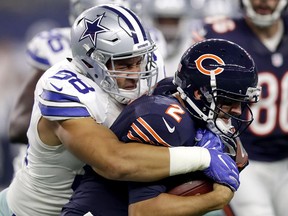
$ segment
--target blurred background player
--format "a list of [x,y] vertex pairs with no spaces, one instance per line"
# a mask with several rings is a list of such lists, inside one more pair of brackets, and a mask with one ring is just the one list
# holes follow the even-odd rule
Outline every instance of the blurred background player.
[[205,17],[226,16],[236,16],[236,0],[147,0],[142,2],[142,16],[145,17],[145,21],[150,23],[162,32],[166,40],[167,46],[165,53],[163,54],[167,76],[173,76],[178,65],[178,62],[184,51],[192,44],[192,29],[196,29],[199,24],[201,19]]
[[188,0],[147,0],[143,5],[145,19],[162,32],[165,38],[166,42],[166,52],[164,55],[166,72],[168,76],[173,76],[178,64],[180,58],[183,53],[191,44],[191,39],[189,33],[189,22],[192,16],[191,8],[190,4]]
[[250,165],[241,175],[241,186],[235,195],[231,203],[234,211],[237,216],[256,215],[283,216],[287,214],[287,203],[284,198],[288,193],[288,123],[287,118],[288,114],[288,110],[286,105],[288,88],[287,83],[287,77],[288,63],[284,60],[288,58],[287,38],[288,36],[288,19],[286,14],[287,0],[241,0],[241,5],[243,17],[239,19],[223,19],[213,23],[207,24],[204,28],[205,35],[201,35],[207,38],[223,38],[236,42],[247,50],[252,56],[258,68],[259,74],[259,83],[262,87],[262,95],[259,103],[252,106],[255,119],[251,126],[241,137],[243,143],[249,155],[250,161]]
[[[12,143],[22,143],[19,148],[19,154],[14,160],[14,172],[16,172],[22,165],[26,150],[26,146],[28,142],[26,133],[29,125],[33,103],[33,96],[36,83],[38,80],[47,69],[56,63],[66,58],[71,57],[70,38],[70,27],[64,28],[56,28],[38,33],[27,45],[27,58],[28,62],[31,66],[31,71],[34,75],[29,80],[20,95],[14,109],[10,120],[9,135]],[[136,9],[136,4],[131,0],[70,0],[69,24],[72,25],[77,16],[85,10],[94,6],[106,3],[118,4],[127,7],[132,7]],[[160,49],[154,52],[157,57],[157,64],[159,69],[158,80],[160,80],[165,77],[163,58],[160,53]],[[155,28],[149,27],[151,37],[156,39],[161,45],[163,51],[163,43],[161,39],[161,32]],[[137,7],[141,6],[138,2]]]
[[[157,95],[149,96],[143,96],[129,104],[118,117],[111,127],[120,139],[127,143],[136,140],[142,143],[164,147],[187,146],[194,145],[197,136],[198,141],[203,142],[198,146],[206,146],[217,154],[221,152],[233,154],[234,153],[226,150],[231,148],[236,150],[232,140],[238,136],[251,122],[253,118],[247,119],[241,112],[249,108],[247,101],[256,102],[259,95],[257,88],[257,76],[255,64],[251,57],[241,47],[228,41],[214,39],[201,42],[193,46],[184,53],[178,70],[175,75],[174,81],[170,80],[170,89],[162,92],[157,90]],[[212,210],[221,208],[229,202],[233,195],[228,188],[215,186],[215,190],[209,194],[190,197],[179,197],[165,193],[179,181],[179,176],[171,179],[149,183],[129,183],[129,215],[174,215],[200,215]],[[92,169],[86,166],[86,172],[79,186],[74,193],[69,202],[63,209],[62,215],[83,215],[89,211],[94,215],[121,215],[127,215],[128,198],[126,182],[118,182],[106,180],[94,173]],[[207,57],[202,64],[197,64],[197,59],[204,58],[207,54],[216,56],[212,59]],[[222,171],[219,178],[233,178],[230,173]],[[234,134],[230,129],[232,120],[236,124]],[[225,137],[232,142],[223,144],[220,137]],[[212,75],[214,70],[221,67],[223,72]],[[217,58],[225,62],[225,66],[215,63]],[[221,171],[222,162],[213,165]],[[226,165],[230,163],[226,156],[222,155]],[[199,128],[208,132],[196,132]],[[230,188],[234,191],[238,188],[234,185]],[[202,73],[204,67],[207,74]],[[207,175],[207,169],[202,171]],[[215,133],[209,132],[208,127]]]

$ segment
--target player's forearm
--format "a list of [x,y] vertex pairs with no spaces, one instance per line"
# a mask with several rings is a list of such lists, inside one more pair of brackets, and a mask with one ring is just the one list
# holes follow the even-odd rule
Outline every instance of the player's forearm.
[[222,209],[232,199],[233,193],[229,188],[226,189],[230,191],[222,191],[222,193],[227,193],[223,196],[219,191],[215,192],[215,191],[205,194],[196,196],[179,196],[163,193],[158,196],[154,198],[139,202],[133,204],[129,206],[129,216],[146,216],[150,215],[157,216],[197,216],[202,215],[211,211]]
[[[97,173],[107,178],[115,180],[134,181],[142,182],[153,181],[180,174],[188,173],[193,171],[202,170],[209,166],[210,156],[207,149],[198,147],[179,147],[169,148],[137,143],[122,143],[117,140],[117,144],[112,144],[108,151],[102,153],[101,155],[109,155],[111,156],[105,157],[93,166]],[[99,163],[101,164],[102,161],[103,166],[99,170]],[[99,151],[95,152],[99,157]]]
[[[207,161],[205,158],[206,149],[195,147],[187,147],[179,148],[180,151],[177,151],[177,157],[172,156],[169,148],[136,143],[123,143],[117,140],[118,139],[108,141],[106,138],[105,148],[97,148],[93,151],[89,150],[90,160],[86,160],[86,162],[93,167],[96,172],[106,178],[114,180],[131,181],[145,182],[156,181],[177,174],[184,174],[193,171],[202,170]],[[88,159],[84,155],[83,159]]]
[[61,122],[61,126],[57,129],[56,134],[69,150],[81,160],[93,167],[96,172],[106,178],[116,180],[147,181],[154,181],[169,176],[169,152],[167,148],[162,147],[151,146],[139,143],[131,143],[127,144],[120,141],[118,139],[112,131],[101,125],[96,124],[93,119],[87,118],[88,119],[68,120]]
[[97,166],[93,166],[94,170],[99,174],[107,178],[115,180],[134,181],[144,182],[149,181],[155,181],[169,176],[170,168],[169,152],[167,148],[163,147],[159,147],[136,143],[123,144],[123,142],[119,148],[115,148],[109,153],[110,157],[104,158],[102,162],[105,160],[106,165],[105,169],[101,169],[105,166],[99,168],[99,164],[94,164]]

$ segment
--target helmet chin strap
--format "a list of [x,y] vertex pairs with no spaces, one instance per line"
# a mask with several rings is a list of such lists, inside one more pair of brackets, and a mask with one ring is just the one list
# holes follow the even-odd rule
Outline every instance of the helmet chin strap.
[[195,104],[186,94],[181,87],[177,87],[177,91],[180,93],[180,97],[189,104],[192,109],[196,111],[196,112],[203,121],[207,121],[208,120],[208,116],[203,113]]
[[[181,87],[177,87],[177,89],[180,94],[181,98],[187,102],[196,112],[203,121],[207,122],[207,124],[209,127],[210,129],[210,125],[213,124],[214,126],[215,127],[213,119],[214,119],[214,112],[213,112],[216,106],[216,105],[213,99],[211,98],[209,102],[210,102],[210,108],[208,114],[208,116],[201,111],[195,104],[185,93]],[[210,84],[213,95],[215,98],[217,95],[217,91],[213,91],[216,89],[216,81],[215,72],[216,71],[212,70],[210,72]],[[209,95],[205,95],[205,92],[204,95],[207,99],[208,98],[210,94]]]
[[[209,110],[207,122],[207,126],[210,130],[216,134],[221,135],[225,134],[226,135],[230,137],[232,132],[231,127],[234,128],[231,124],[231,121],[227,124],[220,118],[215,119],[215,113],[212,111],[215,111],[216,105],[215,101],[212,99],[211,98],[210,110]],[[210,83],[211,89],[213,96],[217,101],[217,90],[216,92],[217,86],[215,72],[216,71],[212,70],[210,72]]]
[[[215,72],[216,71],[212,70],[210,72],[210,81],[211,91],[213,95],[214,98],[218,98],[217,97],[217,93],[216,88],[217,86],[216,81]],[[210,103],[210,109],[208,114],[208,118],[210,121],[211,119],[214,125],[213,118],[214,120],[214,112],[213,112],[215,109],[216,105],[213,99],[213,98],[210,99],[212,99]]]

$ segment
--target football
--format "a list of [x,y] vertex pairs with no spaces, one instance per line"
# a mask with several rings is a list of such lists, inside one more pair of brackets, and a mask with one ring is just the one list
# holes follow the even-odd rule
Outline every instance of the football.
[[[205,176],[200,172],[195,172],[193,173],[187,174],[185,175],[175,176],[173,180],[171,181],[173,182],[168,189],[168,193],[181,196],[188,196],[204,194],[212,191],[213,189],[213,181]],[[237,137],[236,140],[237,148],[235,160],[239,171],[241,171],[249,164],[248,155],[243,146],[239,137]]]
[[176,186],[172,187],[168,190],[168,193],[171,194],[182,196],[188,196],[204,194],[212,191],[213,189],[213,181],[211,180],[199,173],[190,173],[192,174],[183,175],[179,178],[181,180],[177,179],[178,183]]

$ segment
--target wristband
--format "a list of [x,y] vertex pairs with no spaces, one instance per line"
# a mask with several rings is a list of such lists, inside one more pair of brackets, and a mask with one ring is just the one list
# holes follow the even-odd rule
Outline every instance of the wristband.
[[202,147],[198,147],[192,146],[194,147],[171,147],[169,148],[170,158],[170,176],[178,175],[205,169],[209,167],[211,159],[208,149]]

